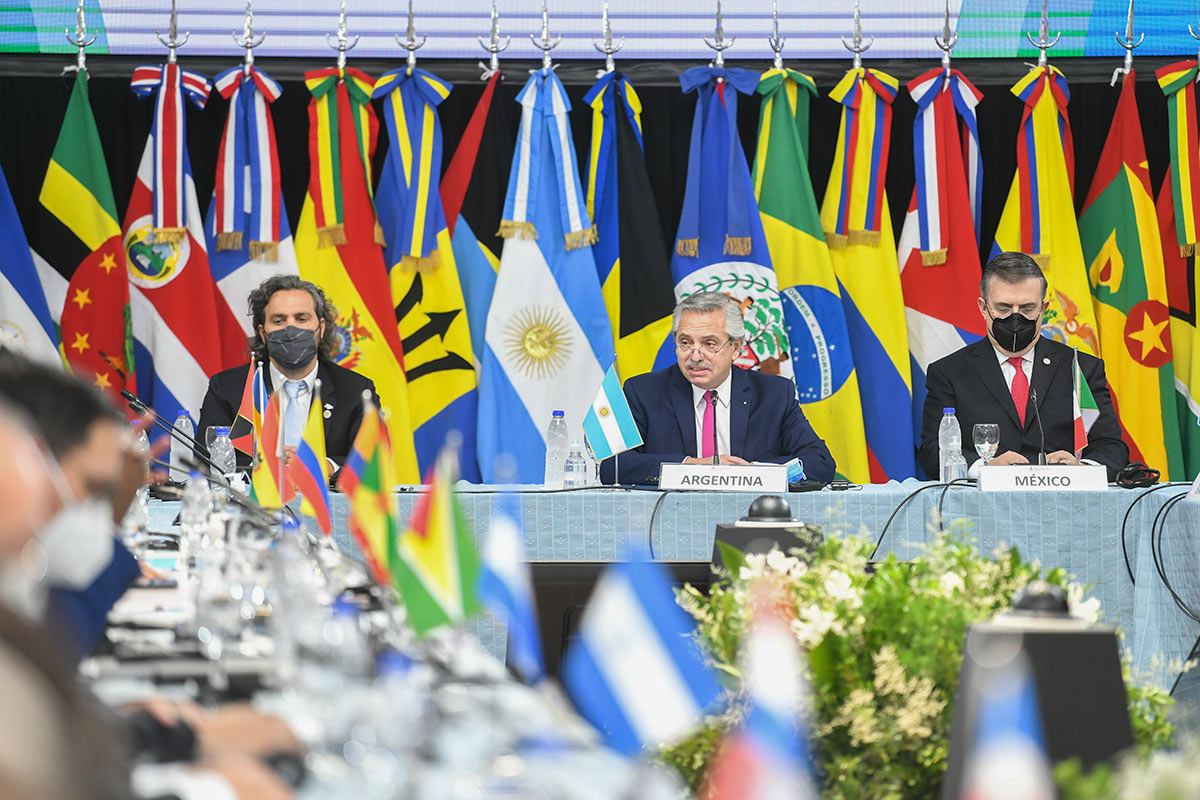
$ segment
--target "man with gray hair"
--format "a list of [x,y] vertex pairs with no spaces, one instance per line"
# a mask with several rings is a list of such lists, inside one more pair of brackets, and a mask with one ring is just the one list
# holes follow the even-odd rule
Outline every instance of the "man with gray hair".
[[707,291],[684,298],[675,308],[672,327],[679,365],[628,379],[624,388],[644,445],[601,463],[601,479],[606,483],[614,483],[614,460],[620,463],[619,483],[655,484],[661,463],[711,463],[714,452],[723,464],[762,462],[785,463],[798,459],[806,479],[827,482],[834,479],[835,463],[826,445],[815,433],[799,408],[794,383],[784,378],[733,367],[733,362],[744,342],[745,328],[740,306],[727,295]]

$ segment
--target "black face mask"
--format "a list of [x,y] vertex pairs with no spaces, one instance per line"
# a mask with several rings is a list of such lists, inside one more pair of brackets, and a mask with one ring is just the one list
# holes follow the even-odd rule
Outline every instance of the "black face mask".
[[310,363],[318,355],[318,349],[315,331],[294,326],[287,327],[269,332],[266,336],[267,348],[270,357],[284,370],[296,370]]
[[991,330],[993,337],[1000,346],[1010,352],[1021,352],[1031,344],[1037,334],[1037,321],[1029,319],[1017,311],[1013,311],[1008,316],[999,318],[992,317]]

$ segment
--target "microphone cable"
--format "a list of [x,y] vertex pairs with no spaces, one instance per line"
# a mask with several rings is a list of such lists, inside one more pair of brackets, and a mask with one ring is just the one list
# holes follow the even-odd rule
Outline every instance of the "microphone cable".
[[1175,487],[1191,485],[1185,482],[1169,482],[1155,486],[1140,494],[1131,502],[1124,515],[1121,527],[1120,536],[1122,551],[1127,572],[1132,584],[1136,586],[1136,580],[1132,568],[1127,548],[1127,540],[1126,535],[1127,525],[1134,507],[1152,493]]

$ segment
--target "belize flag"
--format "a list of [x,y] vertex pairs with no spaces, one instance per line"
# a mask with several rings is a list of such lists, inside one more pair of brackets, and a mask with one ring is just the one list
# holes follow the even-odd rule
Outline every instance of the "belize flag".
[[142,66],[135,69],[131,88],[140,97],[156,95],[154,119],[125,216],[123,242],[130,279],[130,301],[139,394],[144,401],[168,414],[173,409],[198,410],[208,384],[208,376],[229,365],[223,363],[219,331],[237,323],[226,305],[217,303],[217,290],[210,271],[204,231],[187,150],[183,97],[202,109],[211,90],[207,78],[170,63],[160,66]]

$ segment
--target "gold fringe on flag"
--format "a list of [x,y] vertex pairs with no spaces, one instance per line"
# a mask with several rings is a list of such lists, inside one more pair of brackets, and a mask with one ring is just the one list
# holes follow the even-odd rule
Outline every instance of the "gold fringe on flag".
[[855,245],[878,246],[880,242],[880,232],[868,230],[851,230],[849,234],[848,241],[850,245]]
[[723,253],[727,255],[747,256],[751,254],[752,245],[752,241],[750,237],[732,237],[727,234],[724,246]]
[[333,225],[325,226],[318,228],[318,248],[324,248],[345,245],[348,241],[346,236],[344,224],[339,223]]
[[1050,254],[1046,253],[1040,253],[1036,254],[1030,254],[1033,259],[1044,272],[1048,269],[1050,261]]
[[502,220],[496,234],[502,238],[514,238],[531,239],[536,240],[538,236],[535,226],[532,222],[525,221],[521,222],[509,220]]
[[932,266],[945,265],[947,258],[948,249],[941,249],[930,251],[921,251],[922,266]]
[[828,231],[824,231],[824,233],[828,247],[837,250],[845,250],[848,244],[848,237],[844,234]]
[[1189,244],[1180,245],[1179,249],[1181,258],[1187,258],[1193,256],[1195,253],[1195,243],[1187,243]]
[[403,255],[399,264],[399,268],[403,271],[408,272],[415,272],[425,275],[435,272],[440,268],[441,264],[440,250],[435,250],[426,257],[417,257],[410,255]]
[[223,232],[217,235],[217,251],[238,250],[242,249],[243,243],[243,233],[239,231]]
[[381,225],[376,220],[374,227],[374,243],[382,247],[386,245],[386,239]]
[[267,262],[278,262],[278,242],[262,241],[251,241],[249,244],[249,251],[251,259],[259,260]]
[[569,232],[565,234],[565,249],[569,251],[581,248],[581,247],[595,244],[598,240],[598,235],[595,225],[588,228],[578,231]]
[[187,230],[185,227],[170,227],[168,228],[157,228],[153,229],[156,244],[176,244],[182,242],[186,236]]
[[698,257],[698,238],[690,239],[677,239],[676,252],[679,256],[687,257]]

